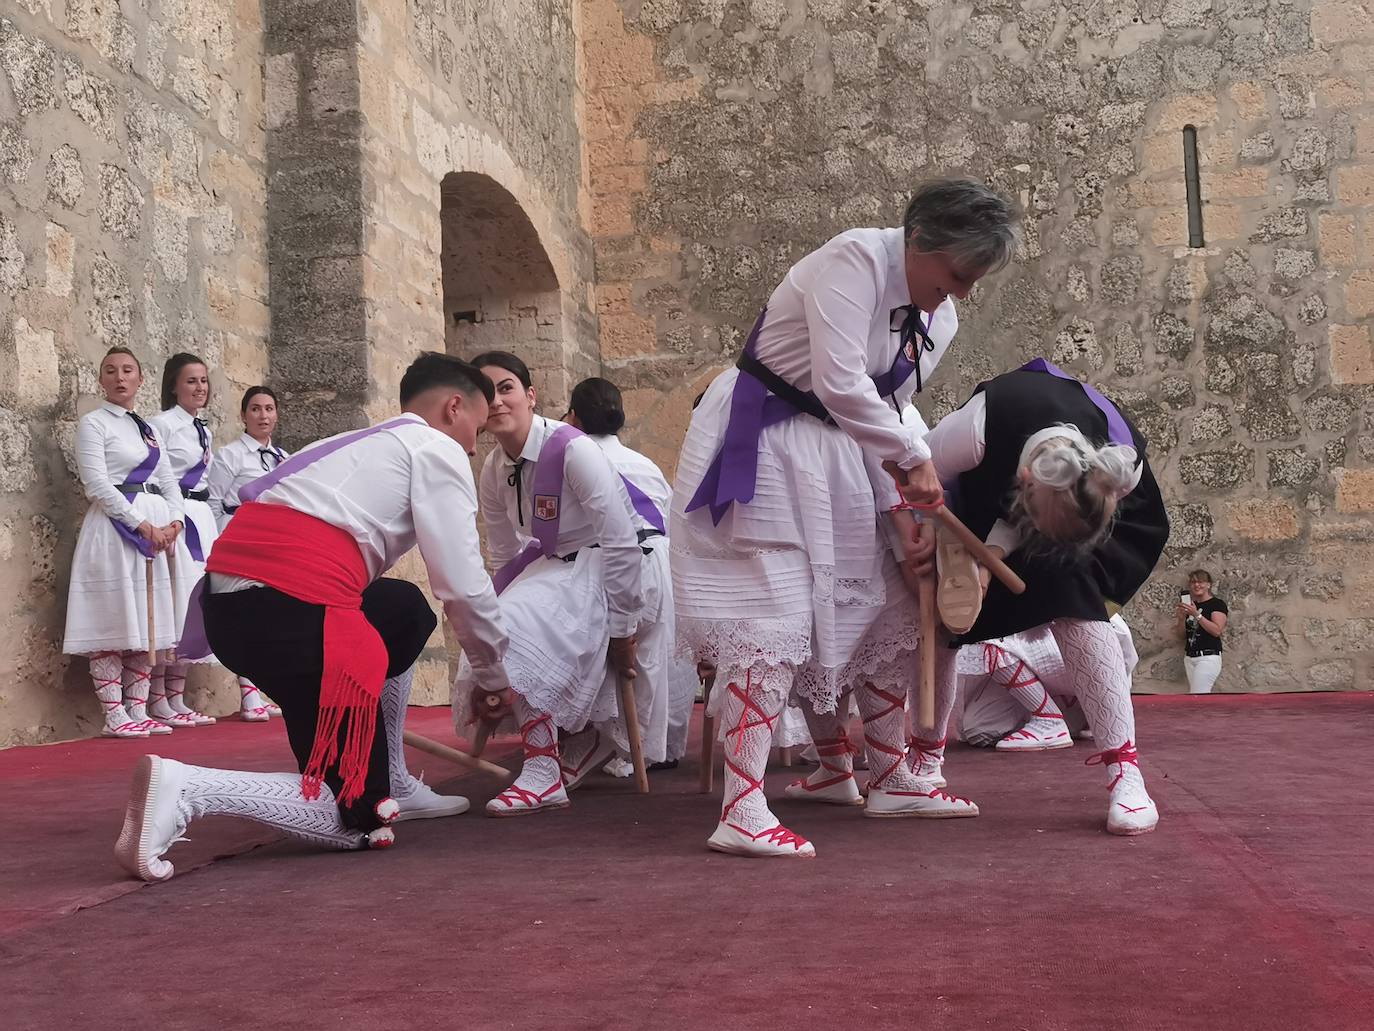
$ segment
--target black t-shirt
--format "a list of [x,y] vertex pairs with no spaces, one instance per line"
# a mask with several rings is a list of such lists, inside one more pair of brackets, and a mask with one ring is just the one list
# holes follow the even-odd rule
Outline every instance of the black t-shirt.
[[[1223,650],[1222,642],[1219,636],[1211,635],[1193,616],[1187,616],[1185,622],[1186,646],[1186,654],[1191,657],[1214,654],[1219,655]],[[1195,605],[1201,614],[1210,621],[1216,613],[1228,614],[1229,610],[1227,604],[1219,598],[1214,597]]]

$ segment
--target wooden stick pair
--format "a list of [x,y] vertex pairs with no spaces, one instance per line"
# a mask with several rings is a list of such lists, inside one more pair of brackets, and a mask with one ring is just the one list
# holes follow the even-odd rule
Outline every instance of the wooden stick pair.
[[[145,561],[145,601],[147,625],[147,656],[151,668],[158,664],[156,643],[156,625],[154,591],[154,559],[150,558]],[[177,612],[178,590],[178,581],[174,545],[164,553],[168,565],[174,627],[174,636],[182,624]]]

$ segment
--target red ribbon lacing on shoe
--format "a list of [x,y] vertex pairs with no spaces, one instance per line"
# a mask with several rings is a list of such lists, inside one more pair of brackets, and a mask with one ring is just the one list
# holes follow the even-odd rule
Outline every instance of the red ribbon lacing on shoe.
[[910,770],[919,776],[919,770],[928,758],[933,762],[939,762],[938,750],[943,749],[947,742],[947,736],[942,738],[938,742],[924,741],[916,737],[909,738],[907,757]]
[[838,737],[830,739],[816,739],[814,743],[822,770],[829,771],[833,776],[814,782],[804,778],[795,782],[793,786],[798,786],[805,791],[818,791],[855,778],[852,770],[826,762],[826,758],[836,758],[855,754],[859,751],[850,741],[845,730],[841,730]]
[[887,707],[872,715],[863,717],[865,730],[864,739],[867,747],[892,757],[892,761],[888,767],[875,776],[870,775],[869,788],[881,788],[882,783],[893,775],[907,756],[906,752],[874,737],[868,733],[868,725],[891,714],[895,711],[903,711],[905,706],[905,696],[886,692],[871,684],[868,689],[887,702]]
[[[542,714],[522,724],[520,731],[525,759],[544,757],[552,758],[561,770],[557,741],[553,732],[551,715]],[[547,798],[562,787],[561,775],[551,786],[542,792],[536,793],[517,784],[513,784],[496,796],[496,800],[513,809],[518,801],[530,808],[535,808]],[[533,745],[530,741],[531,733],[542,723],[549,724],[547,732],[552,740],[549,745]]]
[[1104,750],[1088,757],[1084,762],[1085,766],[1098,765],[1109,766],[1116,763],[1119,767],[1118,773],[1108,786],[1108,790],[1114,788],[1124,775],[1123,765],[1127,763],[1134,765],[1139,769],[1138,754],[1136,747],[1129,740],[1116,749]]

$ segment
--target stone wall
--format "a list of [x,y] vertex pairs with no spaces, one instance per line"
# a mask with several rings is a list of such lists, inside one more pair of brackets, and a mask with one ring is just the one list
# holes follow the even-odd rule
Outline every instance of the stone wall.
[[[1350,0],[1144,0],[944,3],[880,0],[586,0],[588,145],[602,351],[609,375],[627,385],[638,444],[670,468],[691,398],[735,354],[768,293],[792,261],[851,225],[895,225],[912,184],[929,175],[968,174],[987,179],[1021,202],[1026,214],[1024,245],[1013,266],[982,284],[961,310],[962,332],[920,405],[929,419],[951,410],[980,379],[1042,353],[1103,384],[1143,428],[1174,516],[1174,539],[1157,576],[1128,610],[1143,655],[1140,686],[1176,691],[1183,682],[1172,607],[1187,570],[1207,565],[1234,611],[1223,690],[1367,687],[1374,613],[1374,360],[1370,336],[1374,302],[1374,104],[1366,83],[1374,56],[1374,10]],[[1184,127],[1197,129],[1205,245],[1188,247],[1183,160]]]
[[[83,660],[61,656],[68,569],[85,504],[72,458],[76,420],[98,402],[97,362],[111,344],[129,345],[142,359],[146,377],[138,408],[146,414],[156,411],[163,358],[181,349],[196,351],[211,364],[214,399],[209,415],[219,444],[238,434],[237,395],[266,371],[268,330],[261,15],[258,2],[167,0],[121,4],[91,0],[20,0],[0,5],[0,368],[0,595],[0,746],[91,733],[101,723]],[[212,712],[238,707],[231,679],[200,672],[192,681],[193,699]]]

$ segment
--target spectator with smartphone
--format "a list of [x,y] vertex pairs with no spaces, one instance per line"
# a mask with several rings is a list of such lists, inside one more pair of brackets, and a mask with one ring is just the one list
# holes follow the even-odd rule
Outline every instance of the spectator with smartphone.
[[1223,646],[1221,638],[1228,621],[1228,607],[1225,601],[1212,595],[1212,576],[1205,569],[1196,569],[1189,574],[1188,591],[1181,596],[1177,612],[1179,629],[1185,641],[1185,669],[1191,694],[1210,694],[1214,684],[1221,671]]

